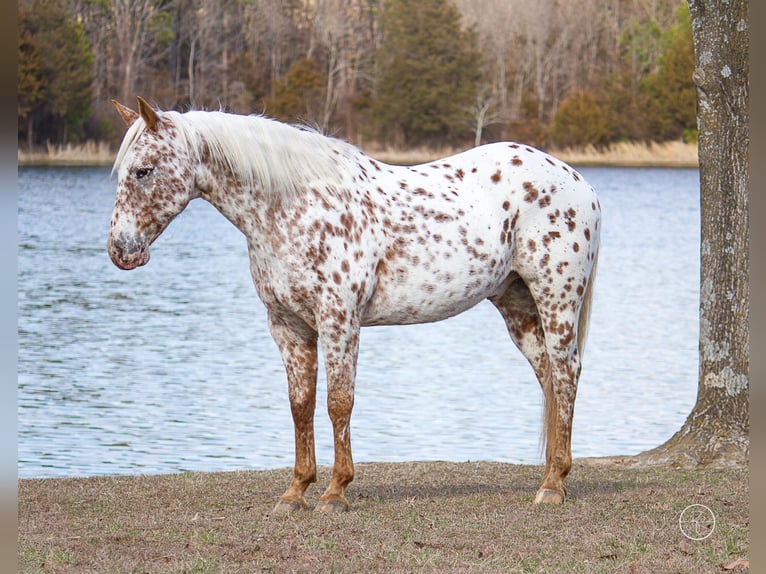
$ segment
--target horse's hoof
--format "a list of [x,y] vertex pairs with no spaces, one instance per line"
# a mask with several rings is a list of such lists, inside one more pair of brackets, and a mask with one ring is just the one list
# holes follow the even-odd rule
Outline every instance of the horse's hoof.
[[291,500],[280,499],[274,508],[272,512],[273,515],[286,515],[298,511],[307,509],[307,504],[302,500],[297,501]]
[[560,492],[551,489],[541,488],[537,493],[533,503],[537,504],[546,503],[559,504],[563,503],[564,499],[564,494]]
[[315,511],[320,512],[328,513],[345,512],[349,511],[349,505],[347,501],[343,499],[331,499],[322,501],[316,506]]

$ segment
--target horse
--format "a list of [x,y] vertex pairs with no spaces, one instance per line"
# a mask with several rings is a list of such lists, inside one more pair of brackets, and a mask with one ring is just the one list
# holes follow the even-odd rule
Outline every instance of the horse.
[[162,111],[139,97],[137,111],[112,100],[128,128],[113,163],[118,184],[106,247],[113,263],[126,271],[148,263],[150,245],[193,198],[206,200],[246,236],[252,281],[267,312],[268,327],[284,362],[295,440],[293,478],[274,508],[274,514],[309,508],[303,495],[317,477],[314,438],[318,343],[324,356],[327,386],[327,407],[333,430],[334,458],[331,479],[314,510],[325,512],[349,510],[345,490],[354,478],[350,428],[361,326],[398,325],[439,321],[465,311],[487,298],[498,309],[516,346],[528,360],[542,388],[544,398],[542,439],[546,467],[533,503],[563,503],[565,495],[564,481],[572,466],[571,435],[575,399],[589,319],[599,247],[601,210],[595,191],[575,169],[537,148],[509,141],[482,145],[429,163],[409,166],[391,165],[372,158],[353,145],[304,126],[291,125],[260,115],[240,115],[218,111]]

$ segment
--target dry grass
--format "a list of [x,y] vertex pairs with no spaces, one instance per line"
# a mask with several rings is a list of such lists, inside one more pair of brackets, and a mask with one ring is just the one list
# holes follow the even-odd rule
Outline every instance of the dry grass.
[[[576,166],[665,167],[698,167],[697,145],[676,141],[660,143],[619,142],[604,148],[589,146],[582,148],[568,148],[547,150],[553,155],[566,162]],[[365,150],[370,155],[388,163],[408,165],[427,162],[460,152],[462,150],[455,148],[431,149],[422,147],[406,150],[371,147]]]
[[697,144],[689,144],[679,141],[670,141],[661,143],[649,143],[621,142],[600,150],[592,146],[579,149],[564,149],[551,152],[556,156],[570,164],[582,166],[593,165],[603,165],[633,167],[658,166],[663,167],[694,167],[698,166]]
[[442,148],[436,149],[425,147],[410,148],[405,150],[388,147],[381,147],[377,145],[372,145],[364,147],[364,152],[374,158],[389,164],[398,165],[413,165],[430,162],[436,159],[443,158],[464,151],[463,149],[453,148]]
[[[19,483],[18,559],[20,572],[200,572],[533,572],[632,573],[746,571],[749,546],[748,470],[675,470],[607,468],[578,462],[568,482],[569,500],[562,506],[533,507],[532,500],[540,475],[540,467],[490,463],[434,463],[360,464],[348,494],[353,506],[349,513],[334,516],[305,511],[288,517],[270,515],[271,507],[290,479],[289,469],[274,471],[69,479],[23,480]],[[698,543],[684,538],[677,525],[680,512],[689,504],[702,503],[715,511],[717,526],[710,537]],[[316,501],[321,490],[318,485],[309,490],[309,502]],[[329,480],[329,469],[321,468],[320,485]]]
[[[660,143],[639,143],[625,142],[616,144],[603,149],[597,149],[592,146],[579,149],[570,149],[552,150],[552,154],[567,162],[576,166],[596,165],[633,166],[697,167],[698,162],[696,145],[676,141]],[[18,165],[111,165],[117,152],[102,142],[88,142],[80,145],[49,146],[44,150],[29,152],[18,149]],[[369,155],[387,163],[407,165],[423,163],[457,153],[463,150],[455,148],[432,149],[423,147],[401,150],[376,146],[371,146],[364,149]]]
[[83,144],[49,145],[43,150],[27,151],[18,148],[18,165],[112,165],[117,152],[104,142],[89,141]]

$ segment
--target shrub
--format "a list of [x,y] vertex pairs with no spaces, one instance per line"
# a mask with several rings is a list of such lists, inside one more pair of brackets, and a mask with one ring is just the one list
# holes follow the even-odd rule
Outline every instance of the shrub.
[[588,92],[578,92],[572,94],[565,99],[559,107],[554,118],[549,134],[551,144],[558,147],[583,147],[588,145],[601,146],[608,144],[609,132],[608,117],[603,105],[592,95]]

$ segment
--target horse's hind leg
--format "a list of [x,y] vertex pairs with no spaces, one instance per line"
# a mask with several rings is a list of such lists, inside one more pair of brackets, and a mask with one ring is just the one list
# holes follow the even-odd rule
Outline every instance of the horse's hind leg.
[[545,338],[536,304],[523,280],[517,277],[501,295],[489,299],[500,312],[504,319],[509,333],[514,343],[529,361],[538,379],[542,385],[547,376],[548,368],[548,358],[545,346]]
[[565,494],[564,481],[572,466],[571,439],[575,400],[581,368],[581,357],[588,321],[596,254],[586,256],[595,258],[589,266],[587,259],[569,259],[573,274],[564,279],[565,273],[553,280],[549,268],[546,280],[538,278],[528,283],[532,295],[536,302],[542,328],[545,333],[546,348],[549,364],[547,376],[542,382],[545,398],[546,470],[534,502],[562,502]]
[[576,297],[571,301],[554,301],[550,291],[541,290],[538,284],[532,282],[532,291],[522,279],[516,279],[502,295],[490,299],[504,317],[510,336],[531,364],[544,392],[545,406],[544,436],[546,440],[546,464],[542,483],[535,498],[535,503],[546,502],[562,502],[565,494],[564,480],[571,468],[571,435],[575,396],[580,369],[580,363],[577,341],[577,316],[580,306]]
[[[527,359],[532,367],[544,393],[546,412],[543,436],[546,441],[546,464],[543,483],[535,501],[540,503],[541,493],[553,491],[558,493],[558,489],[551,489],[550,479],[552,463],[555,456],[553,445],[559,441],[554,440],[548,424],[550,411],[556,403],[556,399],[551,382],[551,370],[545,335],[537,305],[525,282],[520,277],[509,285],[504,293],[490,299],[503,316],[511,339]],[[557,502],[563,501],[563,478],[570,468],[566,468],[556,474],[562,474],[561,497]],[[551,495],[546,495],[546,500],[551,500]],[[568,429],[562,429],[564,435]]]

